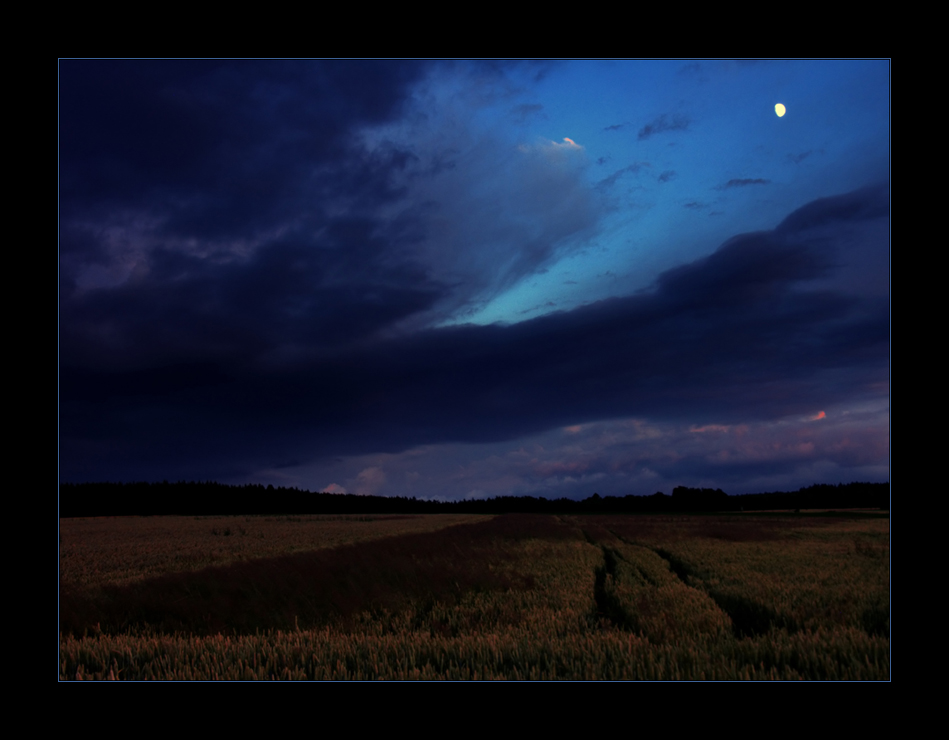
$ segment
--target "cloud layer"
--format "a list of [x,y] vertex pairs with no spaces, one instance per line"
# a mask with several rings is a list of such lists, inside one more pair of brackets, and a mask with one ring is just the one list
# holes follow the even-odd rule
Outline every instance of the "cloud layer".
[[[103,455],[100,465],[165,465],[174,458],[189,468],[216,458],[221,467],[272,465],[291,450],[294,457],[400,451],[424,443],[497,441],[594,420],[635,416],[709,424],[780,418],[850,401],[888,396],[889,298],[809,287],[832,277],[845,250],[832,239],[859,225],[887,231],[885,189],[877,188],[815,203],[793,213],[777,230],[734,237],[709,257],[662,274],[651,291],[506,326],[456,326],[363,343],[384,323],[428,307],[424,291],[394,288],[356,297],[303,286],[325,266],[315,258],[287,247],[269,253],[273,267],[258,262],[198,271],[153,270],[146,284],[74,296],[61,331],[72,358],[87,355],[96,362],[64,366],[61,383],[64,467],[75,470],[94,463],[88,446],[94,438]],[[109,331],[96,333],[101,317],[108,317]],[[368,261],[361,273],[369,283],[374,266]],[[122,368],[134,356],[144,368]],[[108,357],[122,358],[109,368]]]
[[[493,105],[521,127],[553,110],[522,95],[512,80],[546,75],[514,65],[436,65],[431,63],[70,61],[61,63],[60,284],[60,472],[62,480],[252,479],[261,473],[321,466],[322,486],[341,491],[432,495],[451,478],[455,496],[518,493],[622,493],[621,484],[647,489],[692,469],[690,480],[768,480],[791,465],[848,465],[869,471],[888,453],[888,435],[873,434],[849,451],[834,446],[859,408],[886,414],[889,394],[889,185],[878,184],[795,208],[775,229],[736,234],[705,256],[656,275],[649,288],[516,323],[464,324],[483,305],[572,257],[593,253],[610,211],[602,196],[624,173],[633,177],[646,162],[637,160],[596,184],[581,135],[519,138],[478,118]],[[689,136],[697,124],[684,115],[663,115],[642,126],[633,143],[670,131]],[[657,164],[650,180],[666,190],[689,187],[688,171]],[[728,180],[729,191],[774,190],[773,177]],[[455,461],[450,475],[438,455]]]

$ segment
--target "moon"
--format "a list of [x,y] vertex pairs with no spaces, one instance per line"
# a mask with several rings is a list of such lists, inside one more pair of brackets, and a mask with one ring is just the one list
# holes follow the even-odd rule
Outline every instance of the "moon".
[[786,112],[786,107],[781,103],[777,103],[775,106],[775,112],[778,117],[783,117]]

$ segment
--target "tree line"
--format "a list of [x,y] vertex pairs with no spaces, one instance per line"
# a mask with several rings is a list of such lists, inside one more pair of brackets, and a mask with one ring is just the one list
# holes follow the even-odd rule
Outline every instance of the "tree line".
[[59,491],[59,517],[178,515],[206,516],[220,515],[393,514],[452,513],[561,513],[565,514],[600,513],[720,512],[857,508],[890,509],[890,483],[816,484],[796,491],[729,495],[720,489],[675,487],[671,496],[658,492],[650,496],[600,496],[597,492],[584,500],[560,499],[526,496],[504,496],[490,499],[442,502],[403,497],[368,496],[328,493],[258,484],[229,485],[212,482],[163,482],[156,483],[61,483]]

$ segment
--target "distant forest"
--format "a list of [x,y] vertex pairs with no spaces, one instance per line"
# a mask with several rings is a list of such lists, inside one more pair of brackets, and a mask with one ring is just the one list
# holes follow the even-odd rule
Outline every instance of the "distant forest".
[[817,484],[792,492],[770,492],[730,496],[720,489],[676,487],[671,496],[658,492],[650,496],[602,497],[595,493],[585,500],[557,499],[512,496],[454,502],[441,502],[402,497],[365,496],[349,494],[313,493],[306,490],[252,484],[237,486],[208,482],[158,483],[60,483],[59,517],[178,515],[297,515],[318,514],[521,513],[608,513],[701,512],[865,508],[888,510],[890,502],[890,483]]

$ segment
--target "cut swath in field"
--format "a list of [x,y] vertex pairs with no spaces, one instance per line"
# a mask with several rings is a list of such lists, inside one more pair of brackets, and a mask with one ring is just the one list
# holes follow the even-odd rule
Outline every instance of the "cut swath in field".
[[337,547],[406,534],[434,531],[457,524],[477,522],[492,518],[480,515],[435,514],[424,515],[187,516],[67,518],[60,520],[60,584],[70,589],[88,590],[107,585],[122,585],[151,577],[244,561]]
[[93,628],[114,633],[134,629],[163,632],[185,631],[197,634],[239,633],[320,625],[364,611],[398,610],[414,600],[454,599],[469,591],[525,587],[530,584],[509,565],[514,555],[496,531],[500,526],[489,521],[478,524],[455,526],[441,531],[394,537],[325,550],[241,562],[104,587],[93,592],[65,589],[61,596],[61,631],[78,635]]

